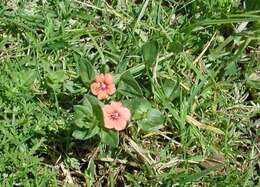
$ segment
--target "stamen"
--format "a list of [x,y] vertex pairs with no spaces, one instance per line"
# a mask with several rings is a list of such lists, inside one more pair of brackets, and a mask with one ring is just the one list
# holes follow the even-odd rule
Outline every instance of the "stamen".
[[116,111],[112,113],[110,117],[111,117],[112,120],[116,120],[119,119],[120,115],[117,111]]
[[100,89],[105,90],[107,89],[107,85],[104,83],[100,83]]

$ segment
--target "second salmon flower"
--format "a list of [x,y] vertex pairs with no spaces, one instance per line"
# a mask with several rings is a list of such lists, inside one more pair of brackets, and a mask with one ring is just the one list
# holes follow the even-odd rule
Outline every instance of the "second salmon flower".
[[113,78],[111,74],[100,74],[96,76],[96,78],[95,82],[91,84],[91,90],[92,94],[97,96],[99,100],[107,99],[109,95],[113,95],[114,94],[116,90],[115,85],[113,81]]
[[104,126],[109,129],[114,129],[118,131],[122,130],[126,128],[127,124],[130,120],[131,114],[128,108],[124,107],[121,102],[112,102],[111,104],[107,105],[106,105],[102,108],[104,119]]

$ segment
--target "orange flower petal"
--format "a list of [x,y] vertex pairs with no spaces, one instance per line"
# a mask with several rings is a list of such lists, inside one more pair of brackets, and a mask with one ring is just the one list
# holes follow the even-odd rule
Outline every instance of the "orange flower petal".
[[109,86],[108,84],[108,90],[107,91],[109,95],[113,95],[116,91],[115,85],[114,84],[110,84]]
[[115,128],[114,127],[114,121],[109,118],[110,117],[105,117],[104,120],[104,126],[109,129]]
[[102,107],[102,110],[104,114],[111,114],[113,111],[113,107],[112,109],[111,105],[106,105]]
[[131,114],[128,108],[122,107],[120,110],[120,114],[124,120],[129,121],[130,120]]
[[96,82],[100,82],[98,83],[104,82],[105,79],[104,74],[100,74],[96,75]]
[[105,127],[110,129],[114,127],[114,121],[110,119],[110,116],[113,112],[113,110],[111,106],[109,105],[105,105],[102,109],[103,114],[104,118],[104,125]]
[[104,77],[104,82],[107,84],[113,84],[113,78],[111,74],[105,74]]
[[99,91],[97,96],[99,100],[107,99],[108,97],[108,93],[107,95],[106,91],[103,91],[101,90]]
[[99,83],[98,83],[94,82],[96,83],[92,83],[90,88],[93,95],[98,95],[99,91],[100,91],[100,87]]
[[120,110],[121,106],[122,108],[122,103],[120,102],[113,102],[115,101],[111,102],[110,106],[111,106],[112,109],[117,111]]
[[114,124],[114,128],[118,131],[120,131],[126,128],[127,124],[127,121],[126,121],[122,119],[118,119],[120,120],[116,120]]

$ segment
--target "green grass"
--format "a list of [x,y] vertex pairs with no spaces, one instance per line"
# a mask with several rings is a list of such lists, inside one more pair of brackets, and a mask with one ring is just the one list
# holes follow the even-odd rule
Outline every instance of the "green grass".
[[[3,0],[0,4],[0,186],[118,186],[122,185],[135,186],[256,186],[260,184],[259,142],[260,108],[260,4],[258,0],[242,3],[237,0],[193,0],[189,1],[179,0],[109,1],[95,0],[91,1],[73,0]],[[119,140],[115,131],[105,131],[100,125],[98,102],[90,96],[89,86],[95,72],[111,72],[116,79],[118,91],[112,99],[121,101],[132,110],[133,117],[127,129],[119,133]],[[89,124],[90,117],[97,131],[78,125],[83,122]],[[243,30],[237,31],[242,24],[246,25]],[[93,109],[93,113],[89,113],[87,106]],[[86,140],[85,135],[94,135]]]

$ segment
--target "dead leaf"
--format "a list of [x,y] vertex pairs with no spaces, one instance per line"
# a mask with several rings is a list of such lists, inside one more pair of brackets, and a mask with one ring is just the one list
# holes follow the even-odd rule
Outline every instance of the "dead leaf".
[[224,135],[225,133],[221,130],[215,127],[208,125],[206,125],[200,122],[191,116],[189,115],[187,115],[186,120],[188,123],[197,127],[203,129],[214,132],[218,134]]

